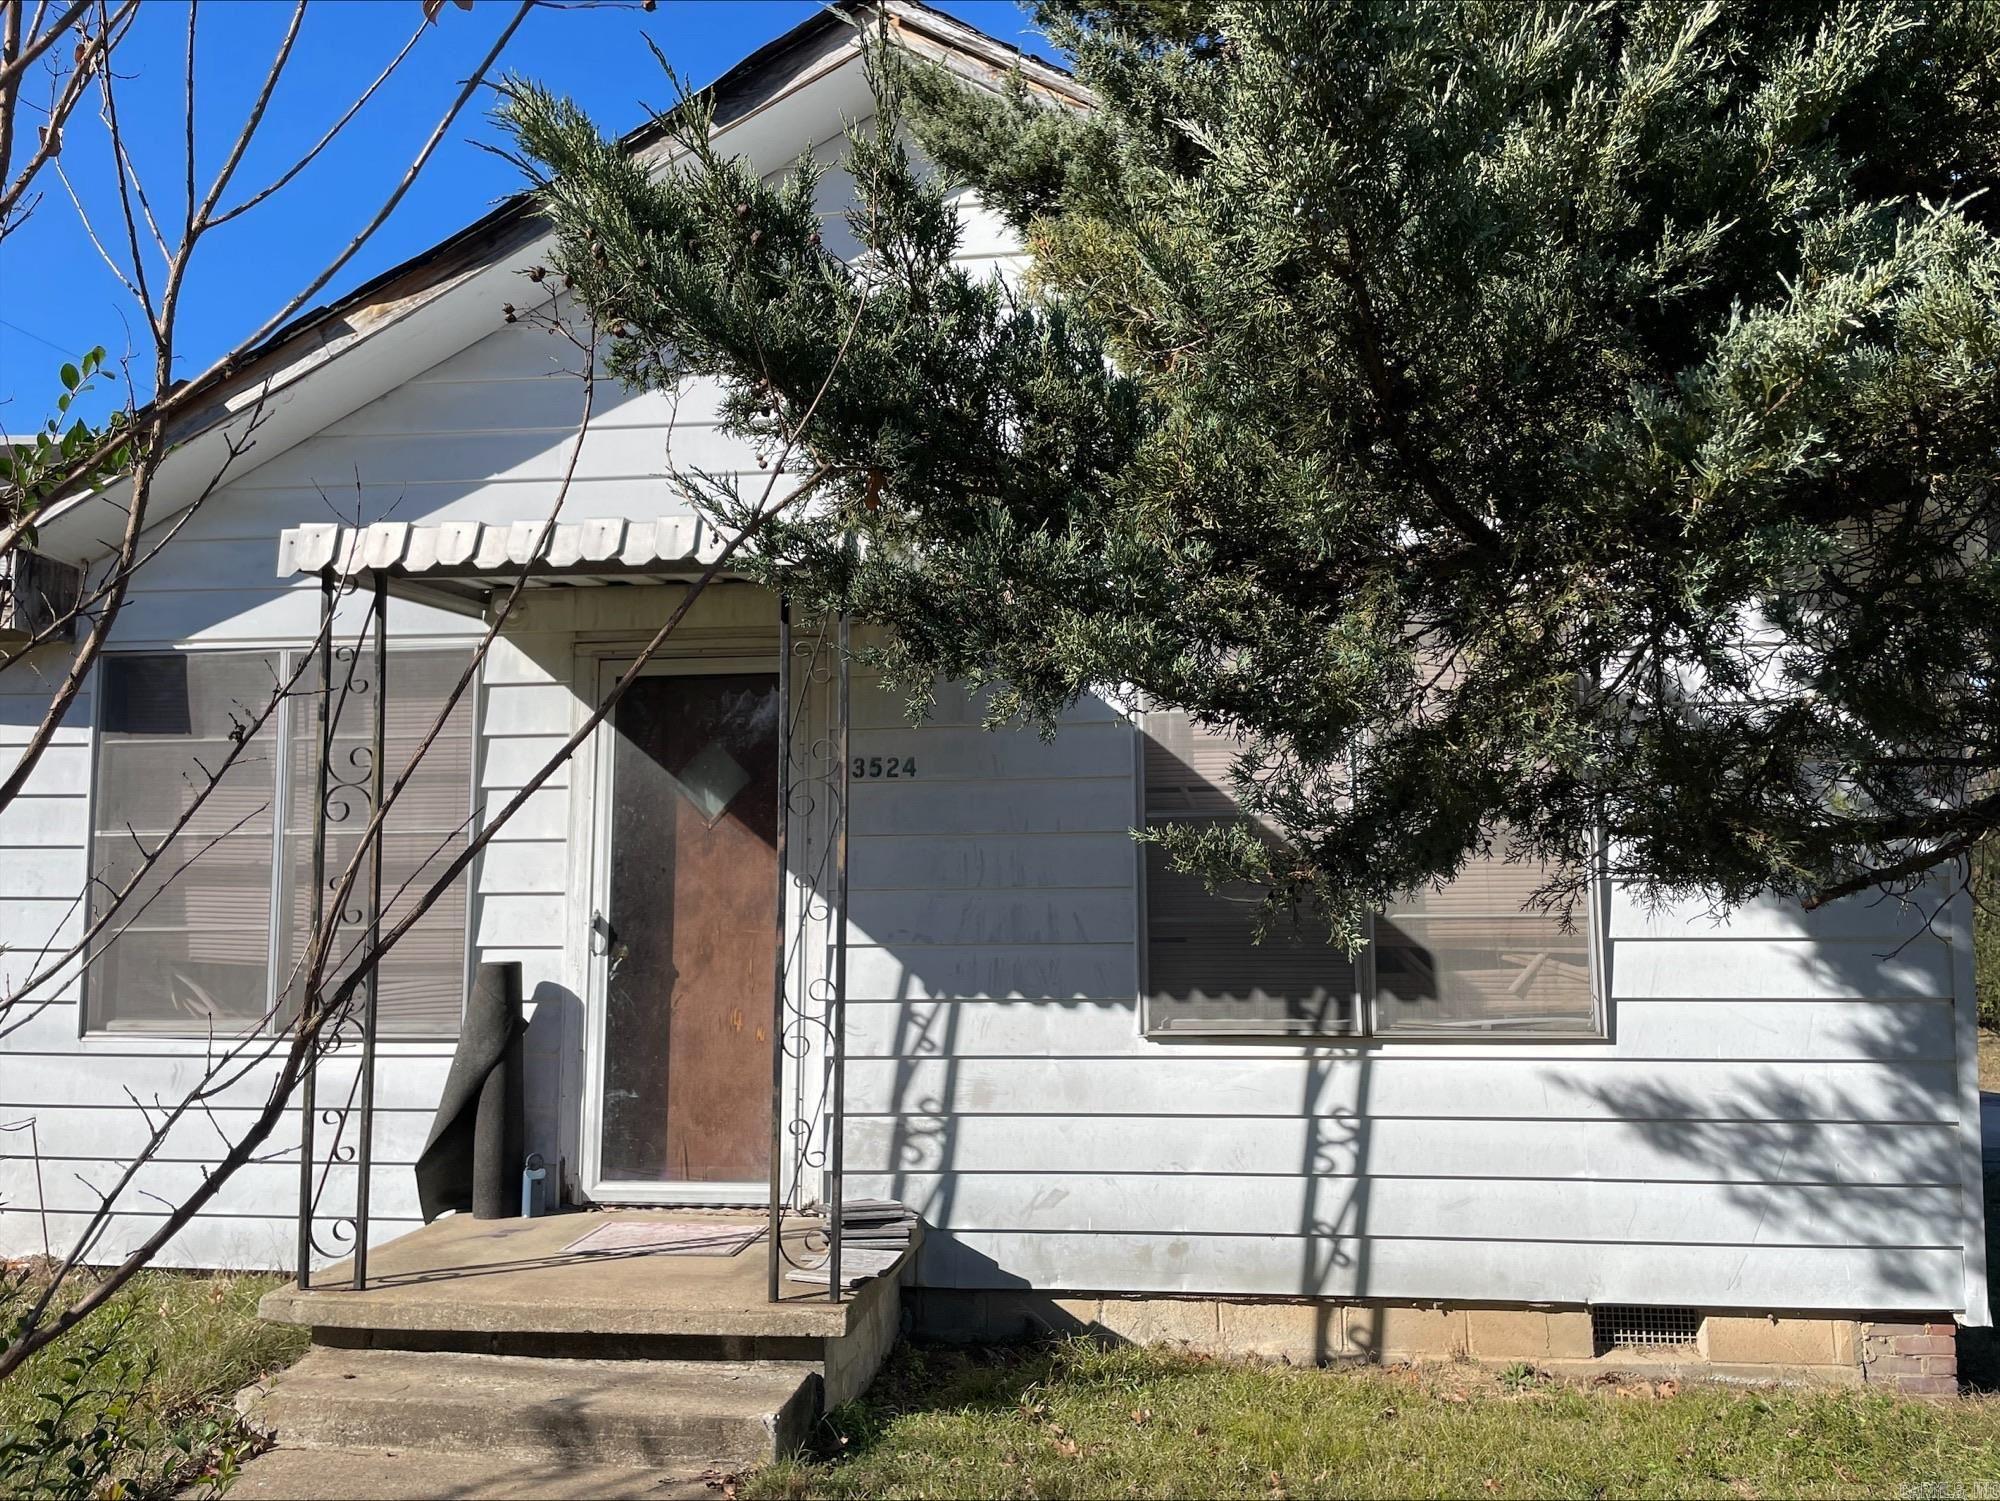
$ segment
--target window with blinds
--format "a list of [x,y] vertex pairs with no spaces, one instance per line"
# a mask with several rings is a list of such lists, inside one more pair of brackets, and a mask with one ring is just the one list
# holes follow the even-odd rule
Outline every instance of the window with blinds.
[[1541,863],[1508,861],[1497,857],[1472,862],[1442,888],[1420,891],[1376,918],[1372,933],[1374,1030],[1380,1033],[1597,1034],[1599,1030],[1592,983],[1588,924],[1581,913],[1566,932],[1561,916],[1528,905],[1550,872]]
[[[469,692],[454,705],[450,719],[390,809],[384,831],[382,882],[384,931],[404,917],[471,838],[472,708]],[[458,1031],[468,961],[466,878],[461,874],[383,960],[378,982],[378,1029],[382,1036],[450,1036]],[[317,757],[316,670],[309,669],[288,709],[288,785],[280,882],[285,931],[281,987],[296,983],[312,930],[312,839]],[[375,709],[372,663],[363,662],[350,682],[336,666],[335,698],[343,697],[330,761],[334,780],[355,784],[330,798],[326,860],[328,902],[367,825],[367,776]],[[465,667],[466,655],[458,651],[403,650],[390,653],[385,778],[394,780],[414,755]],[[346,976],[367,942],[365,923],[341,921],[325,983],[328,988]],[[365,907],[368,867],[363,863],[344,916],[357,916]]]
[[[1147,1027],[1158,1033],[1305,1036],[1357,1031],[1358,1001],[1355,966],[1324,929],[1309,922],[1274,924],[1261,943],[1255,939],[1261,893],[1251,886],[1210,891],[1201,877],[1174,871],[1158,846],[1145,845]],[[1149,826],[1206,822],[1240,817],[1227,781],[1229,767],[1243,748],[1236,738],[1193,724],[1181,710],[1147,713],[1143,725],[1144,816]]]
[[[1528,905],[1548,873],[1542,865],[1496,857],[1474,862],[1443,888],[1416,893],[1374,919],[1369,947],[1358,965],[1314,925],[1278,923],[1261,944],[1253,940],[1259,893],[1251,889],[1210,892],[1200,877],[1173,872],[1156,846],[1146,846],[1146,1027],[1152,1034],[1601,1036],[1586,919],[1566,931],[1561,918]],[[1149,712],[1141,720],[1146,824],[1240,817],[1228,783],[1228,769],[1243,748],[1237,737],[1193,724],[1178,710]]]
[[[295,984],[312,929],[311,841],[317,765],[316,674],[309,665],[285,708],[252,740],[182,835],[115,915],[86,976],[86,1009],[93,1029],[199,1033],[224,1024],[236,1030],[284,1012],[275,1000]],[[206,783],[208,773],[295,663],[278,652],[108,653],[101,666],[102,715],[94,807],[94,902],[119,889]],[[385,924],[405,914],[470,836],[472,714],[469,694],[458,705],[388,817],[384,853]],[[467,976],[467,881],[462,873],[383,962],[378,1018],[383,1036],[448,1036],[457,1032]],[[390,654],[387,773],[392,777],[406,764],[465,666],[461,650],[414,650]],[[353,795],[336,800],[326,863],[329,885],[338,878],[366,823],[367,761],[372,733],[372,687],[359,673],[341,711],[332,762],[338,777],[358,779]],[[344,974],[366,932],[362,924],[345,922],[336,936],[334,976]],[[366,885],[356,885],[349,915],[365,903]]]
[[[237,1030],[263,1016],[270,1001],[270,886],[278,737],[268,720],[111,919],[112,940],[90,967],[87,986],[92,1026],[124,1030],[205,1031],[211,1024]],[[94,796],[93,907],[124,889],[199,796],[213,770],[222,766],[237,736],[281,680],[282,658],[263,652],[106,654],[100,668],[101,721]]]

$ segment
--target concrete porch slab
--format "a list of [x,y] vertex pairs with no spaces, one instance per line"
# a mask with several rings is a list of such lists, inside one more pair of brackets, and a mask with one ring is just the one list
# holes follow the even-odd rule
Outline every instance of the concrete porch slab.
[[[863,1285],[840,1303],[797,1283],[781,1286],[781,1301],[769,1302],[767,1248],[762,1238],[730,1256],[669,1255],[643,1250],[578,1254],[564,1249],[581,1235],[606,1223],[705,1218],[701,1211],[581,1211],[527,1219],[478,1220],[453,1215],[370,1250],[368,1288],[352,1290],[350,1263],[341,1262],[316,1274],[310,1291],[287,1285],[264,1296],[258,1311],[267,1320],[328,1330],[510,1336],[570,1336],[634,1339],[836,1340],[867,1324],[873,1304],[895,1293],[896,1271]],[[815,1221],[786,1225],[785,1240],[803,1255],[805,1238]],[[745,1216],[714,1212],[716,1219],[741,1221]]]

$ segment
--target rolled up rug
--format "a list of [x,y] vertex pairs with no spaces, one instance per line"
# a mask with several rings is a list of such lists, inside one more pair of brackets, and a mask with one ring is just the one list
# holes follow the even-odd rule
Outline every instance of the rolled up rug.
[[518,961],[478,965],[457,1045],[430,1133],[415,1168],[421,1213],[426,1223],[449,1211],[470,1211],[475,1218],[499,1218],[518,1213],[523,1140],[521,970]]

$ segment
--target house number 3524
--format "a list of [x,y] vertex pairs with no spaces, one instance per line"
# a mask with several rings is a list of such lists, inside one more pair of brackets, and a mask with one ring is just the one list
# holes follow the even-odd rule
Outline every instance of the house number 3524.
[[876,757],[854,757],[851,761],[851,774],[854,779],[904,779],[917,777],[916,763],[913,757]]

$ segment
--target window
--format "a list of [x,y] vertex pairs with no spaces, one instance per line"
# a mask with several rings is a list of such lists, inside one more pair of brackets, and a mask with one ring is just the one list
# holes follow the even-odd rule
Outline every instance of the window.
[[[191,1031],[222,1023],[246,1023],[264,1015],[269,999],[270,901],[275,751],[269,728],[243,752],[192,820],[110,921],[117,936],[92,966],[88,982],[92,1026],[103,1028]],[[216,767],[227,754],[245,706],[267,700],[283,664],[274,653],[106,655],[101,668],[102,717],[95,790],[94,901],[123,888],[145,859],[135,840],[153,849],[192,804],[206,780],[201,766]]]
[[[1252,941],[1260,894],[1253,888],[1209,892],[1200,877],[1173,872],[1157,846],[1145,845],[1146,1027],[1152,1035],[1306,1036],[1375,1035],[1600,1036],[1586,916],[1565,933],[1560,918],[1524,905],[1545,878],[1545,866],[1496,858],[1474,862],[1442,889],[1420,891],[1375,918],[1369,948],[1353,962],[1315,923],[1277,924],[1261,944]],[[1144,817],[1148,826],[1238,817],[1226,775],[1242,744],[1234,737],[1193,724],[1178,710],[1149,712],[1142,719]]]
[[[469,694],[454,707],[452,720],[427,753],[392,807],[385,830],[382,879],[384,928],[403,918],[470,836],[472,738]],[[377,991],[381,1035],[455,1035],[462,1007],[466,965],[467,900],[462,875],[396,945],[382,965]],[[282,884],[287,937],[280,984],[294,979],[310,938],[313,810],[317,731],[315,696],[309,691],[288,704],[290,786],[286,800]],[[414,755],[466,664],[462,652],[413,650],[391,653],[385,775],[393,780]],[[354,852],[367,820],[366,762],[372,746],[374,704],[371,663],[357,671],[336,725],[332,762],[336,777],[361,779],[351,795],[333,797],[329,815],[326,865],[328,884],[335,882]],[[366,936],[362,924],[350,924],[336,939],[335,957],[356,951]],[[359,908],[366,898],[364,865],[350,906]],[[343,976],[349,965],[330,966],[329,984]],[[317,672],[308,672],[307,687],[317,689]],[[336,665],[336,700],[342,673]]]
[[[1310,922],[1274,925],[1261,944],[1254,941],[1261,891],[1247,885],[1211,893],[1200,876],[1173,871],[1159,846],[1145,845],[1148,1025],[1153,1032],[1300,1035],[1346,1034],[1359,1030],[1356,966]],[[1147,713],[1142,730],[1145,821],[1148,825],[1206,823],[1239,816],[1225,778],[1241,744],[1234,739],[1192,724],[1182,711]]]
[[[180,1033],[243,1027],[273,1013],[277,991],[293,979],[311,931],[311,842],[318,748],[315,669],[308,665],[284,711],[268,720],[169,851],[115,916],[87,977],[86,1011],[92,1028]],[[281,652],[108,653],[101,666],[102,713],[94,806],[94,903],[121,887],[143,860],[134,833],[151,849],[192,802],[237,735],[297,661]],[[472,725],[469,696],[462,699],[388,818],[383,867],[385,922],[396,921],[470,836]],[[467,902],[462,874],[383,962],[379,996],[381,1036],[441,1036],[457,1031],[465,986]],[[463,652],[397,651],[390,658],[387,771],[392,777],[406,764],[465,665]],[[348,817],[329,823],[328,880],[336,880],[365,825],[373,701],[363,669],[340,714],[332,764],[337,775],[359,777]],[[364,930],[349,924],[336,940],[336,954],[350,952]]]

